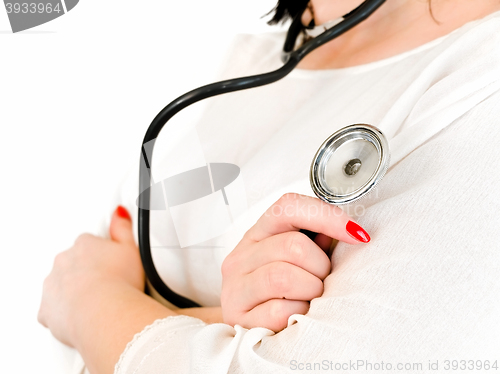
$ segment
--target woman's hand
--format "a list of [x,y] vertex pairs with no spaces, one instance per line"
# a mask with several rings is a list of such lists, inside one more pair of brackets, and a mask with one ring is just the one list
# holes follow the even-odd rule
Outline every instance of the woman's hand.
[[[309,308],[309,301],[323,294],[323,281],[330,272],[331,261],[325,252],[329,250],[333,238],[352,244],[370,241],[368,234],[338,207],[324,203],[318,199],[296,194],[286,194],[270,207],[266,212],[246,234],[238,245],[227,257],[222,265],[223,284],[222,288],[221,301],[224,322],[231,325],[238,324],[246,328],[265,327],[277,332],[285,328],[289,317],[293,314],[305,314]],[[318,233],[314,241],[298,231],[302,229]]]
[[[45,280],[41,305],[38,316],[39,322],[50,329],[54,336],[64,343],[77,349],[84,359],[87,368],[91,373],[104,374],[112,374],[115,365],[128,342],[139,332],[158,319],[178,315],[144,293],[145,277],[138,249],[134,241],[130,217],[124,208],[118,207],[113,214],[109,230],[111,240],[84,234],[77,239],[73,247],[57,256],[51,273]],[[183,314],[201,319],[207,323],[222,322],[220,308],[193,308],[182,310]]]
[[[77,318],[81,316],[80,312],[89,306],[88,296],[95,294],[96,290],[111,284],[125,284],[143,292],[145,284],[145,277],[138,249],[135,243],[132,231],[132,224],[128,212],[122,207],[118,207],[113,214],[110,229],[111,240],[98,237],[88,234],[84,234],[78,237],[71,248],[57,255],[51,272],[44,282],[43,295],[38,317],[39,322],[50,329],[53,334],[57,339],[70,346],[75,346],[76,327],[82,324]],[[99,304],[93,307],[98,308]]]
[[57,256],[52,270],[44,283],[42,300],[38,316],[39,322],[50,329],[53,335],[62,342],[77,349],[83,358],[87,368],[91,373],[102,374],[113,374],[115,364],[129,341],[139,332],[156,320],[177,314],[162,305],[144,293],[145,278],[138,249],[134,241],[130,217],[124,208],[118,207],[113,214],[109,230],[111,239],[105,239],[86,234],[79,236],[73,247]]

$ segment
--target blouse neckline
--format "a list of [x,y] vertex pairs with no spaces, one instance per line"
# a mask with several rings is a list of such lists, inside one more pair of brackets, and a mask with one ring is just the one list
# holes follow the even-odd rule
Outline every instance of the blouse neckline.
[[437,38],[405,52],[379,60],[363,64],[343,68],[323,69],[306,69],[296,68],[289,75],[298,78],[321,78],[339,75],[359,74],[393,64],[412,56],[428,50],[442,43],[446,39],[453,35],[462,31],[467,30],[488,19],[500,16],[500,11],[492,13],[481,19],[468,22],[460,27],[445,35]]

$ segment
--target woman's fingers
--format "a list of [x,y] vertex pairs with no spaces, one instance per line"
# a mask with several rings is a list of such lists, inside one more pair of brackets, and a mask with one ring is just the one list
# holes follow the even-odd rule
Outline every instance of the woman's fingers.
[[229,255],[225,266],[228,266],[231,261],[231,256],[236,256],[235,261],[235,268],[239,274],[248,274],[267,264],[277,262],[286,262],[299,267],[321,279],[324,279],[329,274],[331,265],[330,260],[323,250],[305,235],[297,231],[293,231],[272,236],[245,248],[245,249]]
[[287,327],[289,317],[294,314],[306,314],[309,309],[309,302],[305,301],[278,299],[272,299],[257,306],[248,312],[242,315],[237,323],[246,328],[264,327],[276,332],[280,331]]
[[369,235],[358,225],[354,223],[352,219],[338,207],[324,202],[316,198],[291,193],[283,195],[275,204],[273,204],[257,222],[246,234],[244,239],[259,242],[271,236],[290,231],[297,231],[303,229],[323,234],[331,238],[335,238],[341,241],[353,244],[357,244],[361,242],[368,242],[370,239]]
[[239,278],[236,282],[239,284],[233,284],[233,294],[230,302],[237,306],[240,311],[248,311],[254,308],[258,305],[272,299],[282,299],[308,301],[320,296],[323,292],[323,284],[322,280],[299,267],[285,262],[272,262],[259,268],[246,276]]
[[327,255],[330,253],[330,249],[332,245],[333,241],[333,239],[324,234],[318,233],[314,239],[314,241]]
[[[225,324],[239,324],[246,328],[262,326],[278,331],[286,327],[289,316],[296,313],[307,313],[310,300],[320,296],[323,292],[323,279],[329,274],[331,263],[325,251],[329,253],[334,239],[353,244],[370,241],[369,235],[338,207],[323,202],[319,199],[296,194],[286,194],[270,207],[266,212],[246,234],[235,249],[227,256],[222,265],[223,285],[221,301]],[[318,233],[313,241],[299,230],[306,230]]]

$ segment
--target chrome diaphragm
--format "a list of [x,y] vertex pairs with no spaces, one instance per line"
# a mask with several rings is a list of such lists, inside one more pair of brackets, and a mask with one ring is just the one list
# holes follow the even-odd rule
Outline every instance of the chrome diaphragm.
[[365,124],[356,124],[342,128],[327,138],[316,153],[310,168],[310,181],[312,189],[318,197],[326,202],[338,205],[354,202],[369,193],[383,177],[389,165],[390,155],[388,143],[382,132],[374,126]]

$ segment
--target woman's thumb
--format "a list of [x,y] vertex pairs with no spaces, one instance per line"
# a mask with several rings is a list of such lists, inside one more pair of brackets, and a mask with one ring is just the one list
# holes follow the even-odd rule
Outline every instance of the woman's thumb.
[[118,206],[113,213],[109,229],[110,236],[112,240],[122,243],[127,244],[131,244],[135,245],[135,242],[133,234],[131,217],[128,211],[122,206]]

